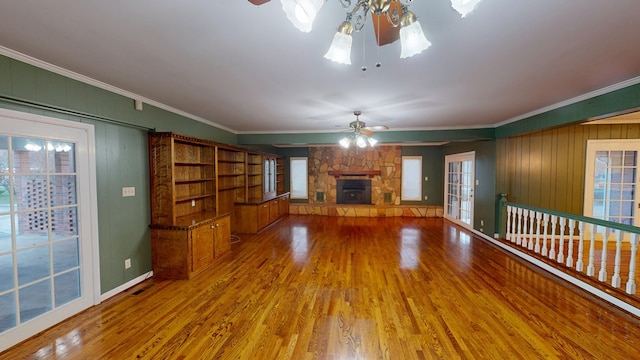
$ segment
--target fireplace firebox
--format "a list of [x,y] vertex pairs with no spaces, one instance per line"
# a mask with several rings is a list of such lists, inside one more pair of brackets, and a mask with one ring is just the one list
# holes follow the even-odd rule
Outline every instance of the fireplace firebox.
[[337,179],[336,200],[336,204],[364,204],[371,205],[371,180],[365,179]]

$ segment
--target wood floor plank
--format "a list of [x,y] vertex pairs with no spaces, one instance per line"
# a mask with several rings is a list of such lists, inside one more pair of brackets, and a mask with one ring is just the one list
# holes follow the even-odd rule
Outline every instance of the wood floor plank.
[[623,359],[640,358],[640,320],[516,258],[442,219],[390,218],[349,218],[291,215],[257,235],[241,237],[230,254],[191,280],[167,280],[152,278],[0,354],[0,359],[410,359]]

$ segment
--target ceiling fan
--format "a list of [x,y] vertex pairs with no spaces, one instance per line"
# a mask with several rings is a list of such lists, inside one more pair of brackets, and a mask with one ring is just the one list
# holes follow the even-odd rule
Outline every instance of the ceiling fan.
[[[396,24],[395,26],[386,20],[387,16],[392,16],[398,19],[402,16],[403,11],[400,2],[396,1],[377,1],[379,3],[378,8],[384,7],[384,12],[377,14],[371,10],[372,23],[373,25],[377,43],[378,46],[382,46],[393,42],[400,39],[399,31],[400,29]],[[247,0],[253,4],[259,6],[271,1],[272,0]],[[367,4],[367,9],[373,9],[374,7],[369,5],[370,2],[363,2]],[[364,18],[358,21],[364,22]],[[385,21],[381,21],[381,16],[383,19]],[[361,24],[358,26],[362,26],[365,24]]]
[[368,145],[372,147],[379,141],[371,136],[375,134],[374,130],[386,130],[389,128],[383,125],[367,127],[365,123],[358,118],[363,113],[360,111],[354,111],[354,115],[356,116],[356,120],[351,122],[349,125],[350,131],[353,131],[353,134],[340,139],[339,144],[345,148],[349,148],[352,144],[360,148],[364,148]]

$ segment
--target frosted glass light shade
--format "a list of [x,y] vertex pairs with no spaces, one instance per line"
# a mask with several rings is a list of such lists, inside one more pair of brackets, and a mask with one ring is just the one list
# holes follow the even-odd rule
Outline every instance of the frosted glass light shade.
[[351,141],[352,140],[348,137],[343,137],[339,142],[339,144],[343,147],[348,149],[350,145]]
[[322,7],[325,1],[323,0],[281,0],[282,8],[290,22],[298,29],[303,32],[311,32],[313,22],[317,14]]
[[476,6],[482,0],[451,0],[451,5],[457,12],[461,14],[462,17],[464,17],[473,10]]
[[339,31],[335,33],[331,46],[324,57],[335,62],[342,64],[351,65],[350,57],[350,53],[352,44],[352,36],[343,33]]
[[365,148],[367,145],[367,143],[364,137],[360,135],[357,135],[355,140],[356,144],[359,148]]
[[424,35],[419,21],[414,21],[412,23],[402,27],[399,32],[401,43],[401,58],[405,58],[413,56],[420,53],[428,48],[431,44]]
[[375,138],[369,137],[368,140],[369,145],[372,147],[374,147],[377,143],[378,142]]

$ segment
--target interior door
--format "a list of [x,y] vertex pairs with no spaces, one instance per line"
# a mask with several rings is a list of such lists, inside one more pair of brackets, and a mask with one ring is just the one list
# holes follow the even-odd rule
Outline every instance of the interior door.
[[587,145],[587,153],[585,173],[584,215],[596,218],[628,225],[640,226],[640,211],[637,210],[640,205],[637,194],[637,189],[640,184],[638,170],[638,155],[640,151],[640,142],[636,140],[588,140]]
[[475,152],[469,152],[452,155],[445,156],[445,167],[446,171],[445,178],[445,218],[469,228],[473,227],[474,192]]
[[99,302],[99,283],[97,247],[97,210],[95,206],[95,165],[90,158],[90,150],[93,146],[93,129],[90,125],[60,121],[29,114],[0,110],[0,351]]

